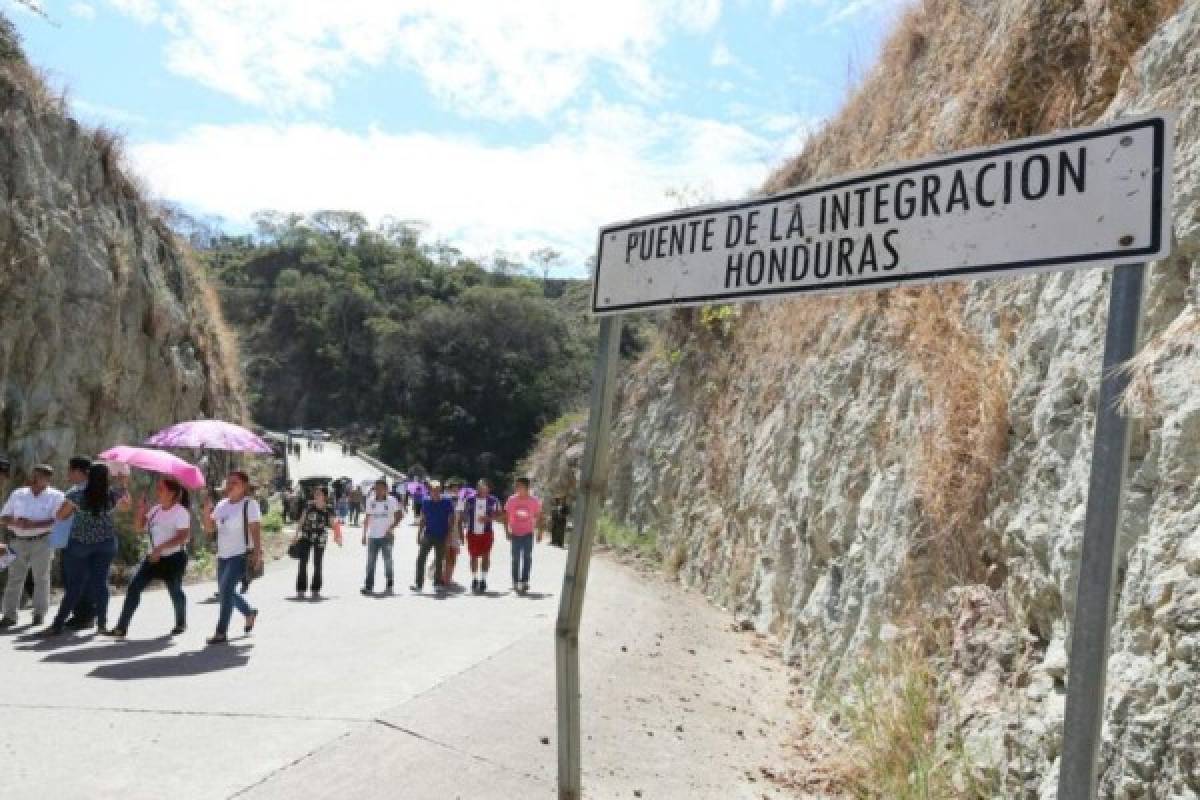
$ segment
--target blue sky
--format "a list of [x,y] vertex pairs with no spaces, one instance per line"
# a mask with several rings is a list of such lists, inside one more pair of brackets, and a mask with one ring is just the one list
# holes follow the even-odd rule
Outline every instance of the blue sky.
[[77,117],[123,131],[128,141],[128,159],[156,195],[201,214],[221,216],[232,230],[246,227],[253,210],[345,208],[427,222],[429,238],[444,238],[474,256],[504,251],[518,258],[541,246],[564,252],[563,272],[580,275],[599,225],[690,203],[732,199],[753,190],[840,102],[856,76],[869,69],[881,37],[905,0],[194,0],[41,0],[47,20],[8,0],[0,5],[16,22],[30,58],[67,90]]

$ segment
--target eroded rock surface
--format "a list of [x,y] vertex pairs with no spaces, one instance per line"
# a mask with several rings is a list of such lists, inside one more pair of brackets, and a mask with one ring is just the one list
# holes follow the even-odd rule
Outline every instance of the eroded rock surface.
[[20,473],[40,460],[61,466],[74,453],[91,454],[118,443],[137,444],[149,433],[172,422],[204,416],[238,419],[244,415],[234,346],[226,340],[217,305],[208,294],[207,283],[119,165],[119,144],[110,134],[85,129],[70,117],[8,40],[0,45],[0,332],[0,446]]

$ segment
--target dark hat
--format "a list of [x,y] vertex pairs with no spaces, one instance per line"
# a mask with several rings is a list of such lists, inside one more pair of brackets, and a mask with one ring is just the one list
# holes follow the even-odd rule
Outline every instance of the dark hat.
[[68,463],[69,468],[80,471],[88,471],[92,465],[92,461],[90,458],[82,456],[75,456],[70,459]]

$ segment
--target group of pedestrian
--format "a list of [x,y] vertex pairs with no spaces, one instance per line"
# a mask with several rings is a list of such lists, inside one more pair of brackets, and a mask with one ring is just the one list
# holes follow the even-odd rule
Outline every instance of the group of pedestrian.
[[[164,583],[175,615],[171,635],[181,635],[187,628],[187,605],[183,587],[192,529],[191,503],[188,491],[173,477],[158,477],[152,499],[131,497],[127,468],[115,474],[108,464],[77,456],[69,462],[67,491],[52,488],[53,468],[43,463],[32,467],[29,484],[10,493],[0,513],[0,524],[9,530],[5,542],[0,543],[0,567],[7,565],[8,577],[0,609],[0,630],[18,625],[20,602],[27,577],[33,581],[32,625],[42,625],[48,613],[54,552],[60,548],[64,592],[55,616],[42,633],[49,636],[94,627],[99,634],[125,639],[146,587],[157,579]],[[249,579],[262,566],[261,509],[245,472],[234,470],[225,481],[225,497],[214,505],[210,496],[205,499],[202,519],[204,530],[216,540],[219,608],[216,630],[209,644],[224,643],[234,607],[245,616],[245,631],[252,631],[258,613],[242,597]],[[133,511],[135,531],[148,537],[148,550],[133,574],[115,625],[109,627],[109,571],[118,551],[117,511]],[[7,483],[11,464],[0,457],[0,489]]]
[[[474,493],[465,491],[461,481],[451,481],[444,487],[439,480],[417,482],[411,491],[398,491],[400,484],[389,485],[381,476],[365,496],[357,488],[347,488],[346,495],[351,512],[351,525],[362,525],[361,545],[366,548],[365,580],[360,593],[374,595],[378,568],[382,562],[384,593],[395,592],[394,533],[411,509],[417,521],[417,554],[412,592],[422,592],[428,575],[435,590],[444,591],[452,586],[459,555],[465,545],[470,561],[472,593],[486,594],[496,527],[500,524],[511,547],[512,589],[520,594],[529,591],[534,541],[542,539],[541,502],[530,493],[529,479],[518,479],[515,494],[504,503],[493,494],[490,481],[480,480]],[[332,535],[341,546],[345,521],[338,499],[331,506],[327,489],[318,487],[301,514],[292,553],[299,560],[296,584],[298,598],[310,591],[317,598],[321,587],[321,565],[328,536]],[[311,558],[314,574],[311,585],[308,580],[308,566]]]
[[[55,551],[60,549],[64,590],[60,606],[43,634],[58,635],[66,629],[89,629],[120,639],[126,638],[145,589],[155,580],[164,583],[174,614],[173,636],[187,631],[187,600],[183,587],[192,536],[192,502],[188,491],[173,477],[159,477],[151,498],[131,496],[127,468],[114,475],[108,464],[77,456],[69,462],[67,491],[52,487],[54,468],[41,463],[32,469],[29,484],[10,493],[0,512],[0,523],[10,531],[6,541],[0,541],[0,570],[7,565],[8,579],[0,606],[0,630],[17,625],[20,604],[28,576],[32,579],[32,625],[44,625],[49,609],[51,574]],[[363,595],[374,595],[377,564],[382,561],[385,593],[395,591],[393,552],[396,528],[405,520],[407,499],[417,519],[417,554],[412,591],[422,592],[428,575],[439,593],[452,586],[459,555],[465,545],[470,563],[472,593],[486,594],[498,525],[510,543],[512,588],[522,594],[529,590],[535,540],[542,540],[542,508],[525,478],[517,479],[515,493],[502,503],[486,478],[471,493],[458,481],[424,481],[399,498],[383,477],[368,492],[348,482],[337,499],[323,486],[316,486],[298,514],[296,535],[289,551],[297,560],[296,596],[319,598],[323,587],[323,561],[329,538],[342,547],[346,522],[362,526],[361,544],[367,549]],[[201,525],[216,547],[218,616],[209,645],[226,644],[234,610],[241,614],[247,634],[255,628],[259,613],[244,597],[249,583],[263,569],[262,511],[246,473],[235,469],[227,477],[222,498],[207,492],[202,505]],[[109,571],[118,551],[116,512],[132,511],[135,531],[148,537],[147,552],[132,575],[116,624],[109,628]],[[551,516],[552,532],[566,512],[560,497]],[[7,483],[11,465],[0,457],[0,491]]]
[[516,492],[504,503],[492,493],[493,487],[487,479],[480,480],[473,495],[465,492],[460,482],[451,480],[444,495],[442,484],[436,480],[429,482],[427,495],[420,501],[417,536],[419,546],[413,591],[422,592],[429,554],[433,553],[432,583],[435,590],[446,590],[452,582],[459,554],[465,542],[470,562],[472,593],[486,593],[497,524],[501,525],[510,544],[512,589],[523,594],[529,590],[535,534],[538,541],[542,538],[540,501],[530,493],[530,482],[526,477],[516,480]]

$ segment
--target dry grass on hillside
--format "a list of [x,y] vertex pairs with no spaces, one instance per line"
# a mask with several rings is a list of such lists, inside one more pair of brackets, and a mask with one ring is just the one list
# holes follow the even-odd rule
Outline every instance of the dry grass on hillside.
[[[771,193],[838,174],[1094,121],[1112,101],[1129,61],[1157,26],[1178,9],[1181,0],[1043,0],[982,5],[968,0],[922,0],[905,12],[882,48],[879,61],[836,116],[766,183]],[[989,353],[963,320],[962,286],[887,293],[888,323],[908,362],[908,368],[927,390],[928,406],[917,451],[917,484],[922,513],[929,525],[915,536],[914,552],[936,556],[912,563],[919,577],[936,565],[953,581],[979,578],[979,523],[994,470],[1005,453],[1010,381],[1005,353]],[[785,330],[811,343],[811,330],[830,327],[853,333],[866,306],[861,296],[826,302],[803,301],[764,311],[756,323],[739,329],[746,352],[761,351]],[[842,345],[834,339],[820,342],[821,352],[832,358]]]
[[927,415],[921,420],[914,479],[926,528],[915,533],[911,551],[913,577],[929,587],[980,581],[983,577],[981,517],[985,514],[985,502],[995,471],[1007,451],[1009,418],[1008,403],[1012,380],[1007,354],[987,352],[977,334],[966,327],[962,312],[966,289],[961,283],[920,291],[892,293],[887,313],[888,324],[907,356],[907,366],[923,384],[929,400]]
[[219,414],[233,421],[246,421],[248,416],[244,401],[244,387],[238,334],[225,320],[216,287],[187,247],[176,242],[176,246],[184,255],[184,265],[193,292],[198,292],[197,301],[204,311],[199,317],[204,323],[193,321],[193,335],[196,339],[202,362],[207,365],[211,381],[215,380],[219,385],[209,387],[210,397],[217,398],[224,397],[229,404],[228,408],[210,409],[210,413]]

